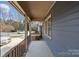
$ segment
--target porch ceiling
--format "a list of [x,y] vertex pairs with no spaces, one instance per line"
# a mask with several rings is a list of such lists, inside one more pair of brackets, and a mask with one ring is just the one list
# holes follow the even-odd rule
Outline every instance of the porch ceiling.
[[32,20],[40,20],[44,19],[44,18],[47,14],[50,8],[54,2],[52,1],[18,1],[19,4],[30,18]]

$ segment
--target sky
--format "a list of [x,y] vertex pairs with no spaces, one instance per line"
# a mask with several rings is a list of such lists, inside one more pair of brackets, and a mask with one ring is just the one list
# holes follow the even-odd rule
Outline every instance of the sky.
[[[13,20],[18,21],[23,21],[24,20],[24,16],[19,13],[9,2],[5,1],[0,1],[0,13],[0,17],[3,17],[1,16],[2,14],[4,18],[8,19],[7,18],[9,17],[8,14],[13,15],[12,19],[13,17]],[[2,13],[3,11],[3,14]]]

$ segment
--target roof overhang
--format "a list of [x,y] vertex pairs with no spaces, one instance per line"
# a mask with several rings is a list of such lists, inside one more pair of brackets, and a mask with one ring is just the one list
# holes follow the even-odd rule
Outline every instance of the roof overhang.
[[49,12],[51,8],[52,8],[55,3],[55,1],[12,1],[10,2],[21,14],[26,15],[32,20],[38,21],[42,21],[46,16]]

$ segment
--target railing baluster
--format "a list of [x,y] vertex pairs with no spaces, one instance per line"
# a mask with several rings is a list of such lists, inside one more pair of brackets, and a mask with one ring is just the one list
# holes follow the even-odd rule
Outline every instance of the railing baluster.
[[23,41],[22,41],[19,45],[15,47],[10,51],[9,51],[7,55],[6,53],[6,57],[21,57],[23,55],[26,48],[26,44],[25,46],[26,42],[25,40]]

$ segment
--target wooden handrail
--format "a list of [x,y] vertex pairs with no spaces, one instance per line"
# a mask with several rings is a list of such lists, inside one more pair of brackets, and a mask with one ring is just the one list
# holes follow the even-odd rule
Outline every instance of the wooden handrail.
[[23,40],[20,44],[14,47],[3,56],[4,57],[19,57],[23,56],[24,53],[26,48],[26,40]]

